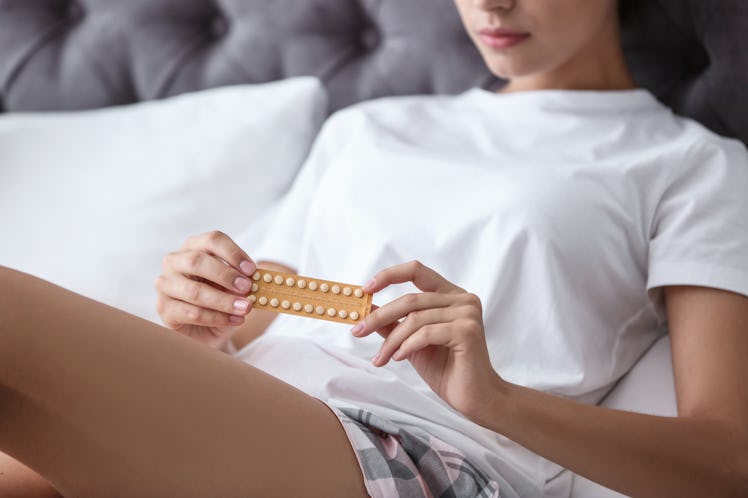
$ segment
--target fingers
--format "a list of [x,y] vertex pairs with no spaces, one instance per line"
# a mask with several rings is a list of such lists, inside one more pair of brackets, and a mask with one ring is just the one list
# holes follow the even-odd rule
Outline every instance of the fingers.
[[169,299],[184,302],[208,310],[217,311],[230,315],[232,314],[242,316],[248,313],[251,308],[251,302],[245,298],[224,292],[208,284],[188,278],[180,274],[161,275],[156,282],[156,287],[159,292]]
[[[375,331],[383,338],[387,338],[392,331],[392,330],[400,323],[396,321],[387,325],[378,327]],[[369,332],[358,334],[360,333],[354,333],[354,335],[361,337],[361,336],[368,335],[372,332],[368,331]],[[377,310],[379,307],[376,305],[372,304],[372,312]],[[351,331],[355,331],[360,325],[356,325]]]
[[165,297],[159,297],[158,302],[158,311],[164,324],[171,329],[178,330],[185,325],[198,325],[208,327],[234,327],[243,324],[245,320],[243,316],[228,314],[217,311],[207,309],[177,300]]
[[380,330],[384,327],[391,324],[397,325],[398,321],[412,313],[421,310],[433,308],[441,308],[449,306],[454,302],[454,295],[431,293],[421,293],[419,294],[408,294],[397,299],[381,307],[374,309],[366,319],[358,324],[354,329],[354,335],[361,337]]
[[362,288],[368,292],[378,292],[390,285],[399,283],[412,282],[419,289],[424,292],[449,293],[464,292],[464,290],[448,281],[437,272],[415,260],[410,262],[394,266],[381,271],[377,275]]
[[[413,353],[432,345],[443,346],[448,346],[449,341],[453,336],[451,323],[440,323],[423,326],[418,332],[410,335],[403,340],[392,353],[391,359],[399,361],[409,357]],[[376,358],[375,364],[378,366],[386,364],[389,359],[384,357],[381,351]]]
[[385,339],[378,354],[372,361],[375,366],[385,365],[390,359],[400,360],[429,345],[441,346],[460,349],[461,345],[478,343],[485,340],[483,335],[482,308],[480,300],[475,294],[463,292],[449,294],[427,293],[409,294],[374,310],[367,318],[351,330],[352,334],[357,337],[364,337],[376,331]]
[[246,295],[251,291],[252,282],[249,277],[208,253],[195,250],[186,250],[169,254],[164,259],[164,274],[175,274],[196,277],[205,281],[215,284],[221,288],[239,295]]
[[[379,366],[386,364],[395,352],[399,352],[398,360],[408,356],[402,352],[406,341],[411,341],[416,337],[422,337],[421,342],[425,340],[422,347],[430,344],[445,345],[450,339],[442,333],[438,338],[433,335],[444,330],[443,325],[449,325],[454,316],[448,309],[440,308],[411,313],[405,319],[392,329],[381,346],[378,354],[373,361],[374,365]],[[434,342],[437,338],[439,342]]]
[[246,276],[250,276],[256,271],[256,264],[229,236],[219,231],[211,231],[188,239],[183,246],[183,250],[191,251],[204,252],[215,255],[229,265],[240,271]]
[[[482,323],[474,320],[466,319],[460,319],[449,322],[444,322],[425,325],[405,338],[396,348],[394,344],[389,348],[395,348],[391,358],[396,361],[400,361],[429,346],[441,346],[456,350],[458,344],[467,349],[468,344],[485,343],[485,338]],[[386,361],[382,359],[382,355],[380,351],[377,364],[385,365]]]
[[252,288],[253,283],[250,277],[256,270],[255,262],[226,235],[216,231],[189,238],[185,243],[182,250],[166,255],[163,260],[163,272],[156,280],[159,313],[165,325],[175,329],[183,325],[196,325],[217,326],[236,325],[244,322],[244,317],[251,309],[251,303],[245,298]]

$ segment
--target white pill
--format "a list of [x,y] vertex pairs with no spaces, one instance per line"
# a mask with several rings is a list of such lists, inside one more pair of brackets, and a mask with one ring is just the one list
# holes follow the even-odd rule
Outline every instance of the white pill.
[[325,283],[324,283],[320,285],[320,290],[325,293],[329,291],[330,289],[329,285]]
[[332,289],[333,294],[340,294],[341,290],[340,286],[336,285],[334,285],[333,284]]
[[351,312],[350,315],[351,320],[353,320],[355,321],[359,319],[359,313],[355,312]]
[[310,281],[308,286],[310,290],[314,291],[317,290],[318,286],[316,282],[312,281]]
[[354,292],[355,297],[359,298],[363,296],[363,291],[360,289],[356,289]]
[[273,276],[268,273],[267,273],[263,276],[263,280],[268,283],[270,283],[271,282],[273,278],[271,277]]
[[300,289],[304,289],[307,285],[307,282],[304,280],[298,280],[297,285]]
[[294,278],[288,277],[285,282],[287,286],[292,287],[295,285],[295,280],[293,279]]
[[327,311],[327,315],[330,317],[335,317],[337,313],[337,310],[334,308],[329,308]]
[[250,295],[249,297],[248,295],[248,300],[253,303],[255,303],[257,299],[256,296],[252,295]]
[[258,301],[260,305],[267,305],[268,301],[267,297],[263,296],[261,297],[260,297]]
[[311,304],[306,304],[304,307],[304,311],[307,313],[312,313],[314,310],[314,306]]
[[260,272],[256,271],[252,276],[252,279],[256,281],[259,280],[260,280],[261,276]]
[[320,315],[322,315],[325,313],[325,309],[322,305],[316,307],[316,313]]
[[276,276],[274,280],[277,285],[282,285],[284,280],[282,276],[278,275],[279,276]]
[[348,314],[347,311],[343,310],[341,310],[338,312],[338,316],[343,319],[347,318]]
[[352,291],[349,287],[345,287],[343,290],[343,294],[346,296],[351,296],[352,292]]
[[291,305],[291,303],[287,300],[283,300],[281,303],[281,307],[284,309],[289,309]]
[[275,308],[278,307],[279,304],[279,300],[276,298],[272,298],[270,301],[270,305]]
[[299,311],[303,308],[302,307],[301,303],[297,302],[296,302],[294,303],[293,304],[293,308],[295,311]]
[[259,288],[258,284],[254,283],[253,282],[251,289],[252,292],[257,292]]

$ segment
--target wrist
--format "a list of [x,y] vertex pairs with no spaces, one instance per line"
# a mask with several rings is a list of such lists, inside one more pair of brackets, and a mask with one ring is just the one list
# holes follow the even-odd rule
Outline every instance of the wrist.
[[469,418],[474,422],[497,433],[502,433],[506,422],[509,419],[508,414],[508,410],[512,405],[511,399],[516,386],[506,381],[496,374],[490,383],[483,401],[472,414]]

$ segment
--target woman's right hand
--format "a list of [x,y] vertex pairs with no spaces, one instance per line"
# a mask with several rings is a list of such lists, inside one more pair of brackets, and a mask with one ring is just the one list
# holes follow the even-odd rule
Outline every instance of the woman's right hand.
[[214,231],[189,238],[180,250],[168,254],[163,258],[162,272],[156,280],[158,314],[167,327],[215,348],[221,348],[231,337],[238,327],[244,324],[246,315],[252,310],[251,302],[245,298],[250,293],[252,282],[251,277],[256,270],[255,263],[230,237],[219,231]]

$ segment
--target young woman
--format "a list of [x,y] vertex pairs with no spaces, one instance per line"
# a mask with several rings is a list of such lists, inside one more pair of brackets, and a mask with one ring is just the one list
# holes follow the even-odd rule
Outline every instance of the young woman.
[[[330,118],[265,242],[247,250],[217,231],[190,238],[181,250],[167,256],[158,282],[159,312],[171,332],[9,269],[0,270],[0,449],[34,469],[66,496],[222,496],[567,496],[569,489],[568,469],[631,496],[746,496],[748,490],[748,372],[744,361],[748,348],[748,156],[740,143],[717,137],[691,121],[675,117],[645,91],[636,88],[621,54],[615,0],[456,0],[465,26],[492,72],[511,81],[497,95],[476,88],[456,97],[400,97],[357,105]],[[245,296],[257,265],[342,281],[362,281],[381,306],[349,332],[326,322],[255,312]],[[616,411],[594,405],[665,331],[670,333],[679,412],[673,419]],[[230,349],[232,337],[240,360],[217,349]]]

